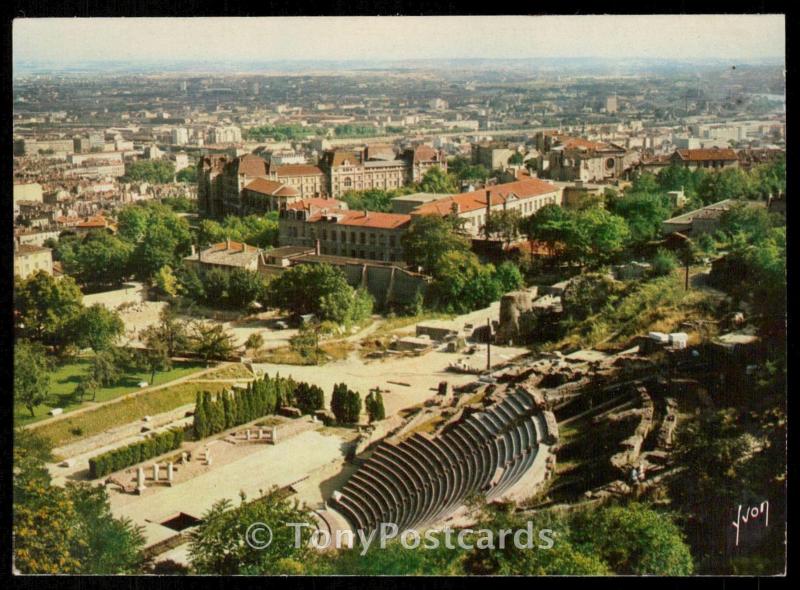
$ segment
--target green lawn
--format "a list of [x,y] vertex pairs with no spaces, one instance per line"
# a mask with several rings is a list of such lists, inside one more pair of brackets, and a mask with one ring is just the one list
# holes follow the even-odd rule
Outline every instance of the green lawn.
[[[59,367],[51,373],[49,396],[47,402],[34,409],[35,416],[32,418],[27,408],[19,404],[15,404],[15,424],[20,425],[28,424],[48,417],[48,412],[55,407],[63,408],[65,414],[74,410],[82,405],[78,399],[73,394],[76,386],[88,369],[89,359],[78,359]],[[138,383],[142,381],[150,382],[150,374],[146,371],[139,371],[124,374],[115,385],[98,390],[95,402],[104,402],[135,391],[139,390]],[[204,364],[199,362],[187,362],[185,363],[176,363],[170,371],[156,373],[155,380],[151,385],[158,385],[199,371],[204,368]],[[83,404],[89,404],[93,403],[86,398]]]
[[94,410],[38,427],[33,430],[37,435],[50,439],[54,446],[60,446],[78,441],[83,438],[95,435],[114,427],[140,420],[145,416],[166,412],[195,401],[198,391],[208,391],[215,394],[230,386],[224,383],[206,383],[189,381],[123,400],[117,403],[101,406]]

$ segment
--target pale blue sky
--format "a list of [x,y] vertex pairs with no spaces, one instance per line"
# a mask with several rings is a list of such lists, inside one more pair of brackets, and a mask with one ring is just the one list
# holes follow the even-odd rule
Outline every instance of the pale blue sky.
[[655,16],[530,16],[424,17],[171,18],[16,19],[13,24],[13,60],[78,64],[85,60],[193,60],[378,59],[545,57],[654,58],[677,59],[727,58],[740,60],[783,57],[785,53],[784,15],[663,15]]

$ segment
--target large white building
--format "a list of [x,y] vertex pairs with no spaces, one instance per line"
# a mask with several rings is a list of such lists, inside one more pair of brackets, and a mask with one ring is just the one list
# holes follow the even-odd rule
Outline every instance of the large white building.
[[189,131],[185,128],[179,127],[171,130],[171,143],[175,145],[187,145],[189,138]]
[[209,142],[213,144],[241,143],[242,137],[240,128],[232,126],[226,127],[214,127],[209,130],[208,137]]

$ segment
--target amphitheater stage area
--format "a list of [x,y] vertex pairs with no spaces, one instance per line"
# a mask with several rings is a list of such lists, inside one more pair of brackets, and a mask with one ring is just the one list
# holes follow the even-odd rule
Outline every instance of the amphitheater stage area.
[[218,500],[227,499],[238,505],[241,501],[239,492],[244,492],[249,500],[258,497],[261,490],[266,491],[273,486],[283,487],[302,480],[309,474],[329,464],[342,460],[346,447],[346,441],[332,433],[321,434],[318,430],[308,430],[285,440],[276,445],[264,445],[254,450],[250,449],[243,457],[226,462],[222,448],[228,444],[219,440],[213,447],[214,463],[196,476],[169,487],[148,488],[143,496],[118,493],[110,494],[111,509],[115,517],[128,517],[133,523],[144,526],[145,546],[150,547],[176,535],[178,531],[163,524],[182,514],[197,520]]

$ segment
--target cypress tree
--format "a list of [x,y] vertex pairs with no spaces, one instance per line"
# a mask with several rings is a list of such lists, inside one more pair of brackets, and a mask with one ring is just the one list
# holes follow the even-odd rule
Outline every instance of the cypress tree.
[[222,406],[221,396],[219,395],[214,398],[209,394],[208,402],[209,406],[210,426],[210,434],[214,434],[222,431],[225,427],[225,423],[224,410]]
[[203,393],[197,392],[196,401],[193,424],[194,435],[195,439],[200,440],[204,438],[208,435],[207,427],[208,429],[207,417],[205,411]]
[[346,414],[348,423],[357,423],[359,420],[362,407],[362,402],[359,393],[355,391],[347,389],[346,399]]
[[376,389],[375,402],[376,413],[375,411],[376,418],[375,419],[379,421],[385,419],[385,409],[383,401],[382,394],[379,389]]
[[225,428],[227,429],[235,426],[235,416],[233,415],[232,396],[226,392],[223,392],[222,397],[223,406],[225,422]]

